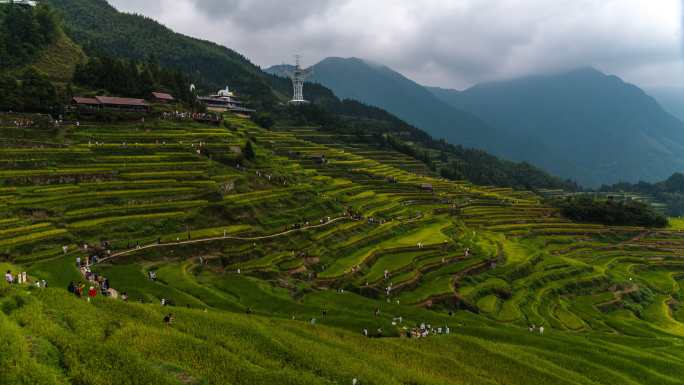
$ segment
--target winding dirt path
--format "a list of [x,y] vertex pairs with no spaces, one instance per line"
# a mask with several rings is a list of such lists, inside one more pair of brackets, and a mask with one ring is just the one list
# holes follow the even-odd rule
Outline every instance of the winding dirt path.
[[347,216],[341,216],[321,224],[314,225],[288,230],[278,233],[268,235],[252,237],[223,236],[197,239],[183,241],[164,243],[155,243],[111,254],[110,256],[101,259],[96,263],[99,264],[121,256],[133,254],[140,251],[158,248],[204,243],[225,240],[252,241],[271,239],[281,237],[292,233],[310,230],[327,226],[346,219],[351,219]]

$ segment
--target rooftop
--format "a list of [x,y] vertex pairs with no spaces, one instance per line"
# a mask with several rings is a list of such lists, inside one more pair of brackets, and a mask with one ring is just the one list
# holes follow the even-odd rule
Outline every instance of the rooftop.
[[152,92],[152,96],[156,99],[160,100],[173,101],[176,99],[170,94],[161,92]]
[[129,98],[111,97],[105,96],[96,96],[95,98],[99,103],[109,105],[116,105],[139,106],[148,106],[148,104],[145,100],[141,99]]

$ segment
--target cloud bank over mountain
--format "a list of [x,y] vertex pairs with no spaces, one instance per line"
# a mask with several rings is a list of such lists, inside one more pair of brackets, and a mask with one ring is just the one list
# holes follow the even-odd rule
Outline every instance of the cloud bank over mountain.
[[386,0],[290,0],[154,0],[142,2],[137,0],[112,0],[113,5],[124,11],[140,13],[154,18],[183,33],[221,43],[237,50],[262,66],[293,61],[292,54],[301,53],[307,63],[314,63],[328,56],[360,57],[381,62],[424,84],[463,88],[479,82],[511,78],[530,74],[555,72],[583,66],[592,66],[647,87],[684,85],[684,66],[682,62],[682,3],[677,0],[605,0],[436,0],[402,1]]

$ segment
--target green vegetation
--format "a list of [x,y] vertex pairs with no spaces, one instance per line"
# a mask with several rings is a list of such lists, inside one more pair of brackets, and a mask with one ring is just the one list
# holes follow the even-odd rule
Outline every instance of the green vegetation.
[[611,186],[602,186],[599,191],[606,193],[626,192],[644,195],[649,197],[657,202],[665,205],[665,212],[671,216],[680,216],[684,215],[684,174],[679,173],[675,173],[665,181],[656,183],[639,182],[635,184],[625,183],[618,183]]
[[56,18],[52,9],[43,5],[36,7],[3,6],[0,9],[0,66],[5,70],[9,67],[23,66],[28,62],[33,61],[38,55],[58,38],[60,32]]
[[621,201],[610,199],[602,199],[585,195],[554,200],[553,204],[559,208],[564,216],[576,221],[594,223],[599,223],[607,225],[635,226],[656,227],[664,227],[668,224],[666,217],[656,212],[650,205],[640,202],[631,200]]
[[141,63],[135,61],[119,60],[107,57],[93,58],[86,63],[78,65],[75,70],[74,81],[77,85],[90,89],[103,90],[115,95],[123,95],[131,97],[149,98],[153,91],[164,91],[169,92],[178,100],[192,106],[196,104],[195,97],[190,90],[191,83],[185,75],[178,71],[161,68],[157,63],[151,60]]

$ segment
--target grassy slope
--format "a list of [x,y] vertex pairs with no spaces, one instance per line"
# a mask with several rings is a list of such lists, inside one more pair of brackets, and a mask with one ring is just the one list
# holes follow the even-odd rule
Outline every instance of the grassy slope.
[[76,64],[84,61],[86,57],[81,48],[62,32],[60,30],[58,39],[52,45],[48,47],[38,60],[34,63],[31,66],[48,77],[51,81],[61,83],[66,83],[71,80]]
[[[115,383],[120,384],[166,384],[195,383],[228,384],[347,384],[355,377],[367,384],[483,384],[510,383],[539,384],[652,383],[677,383],[677,376],[684,368],[682,363],[671,365],[654,353],[658,348],[626,349],[598,338],[580,338],[560,333],[543,337],[531,336],[524,331],[471,319],[461,320],[464,326],[454,327],[452,335],[423,340],[395,339],[366,339],[359,334],[305,322],[212,311],[173,309],[177,321],[169,328],[161,322],[168,309],[152,305],[128,304],[110,300],[97,300],[90,304],[76,299],[57,289],[3,289],[1,323],[4,345],[0,355],[0,368],[7,383],[58,384],[74,383],[95,384]],[[635,347],[643,342],[634,339]]]

